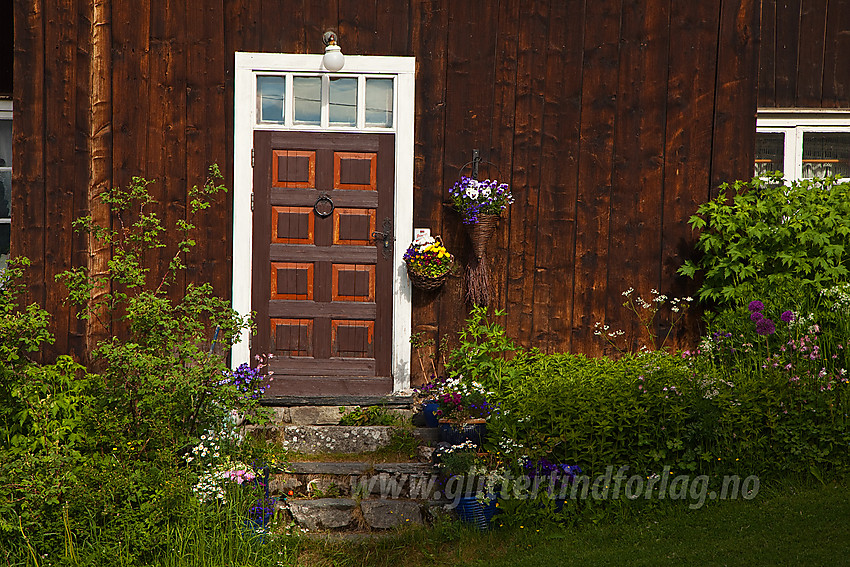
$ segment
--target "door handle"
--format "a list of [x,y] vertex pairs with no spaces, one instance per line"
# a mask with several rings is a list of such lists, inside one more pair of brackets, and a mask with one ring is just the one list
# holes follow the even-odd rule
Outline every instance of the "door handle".
[[382,252],[385,258],[389,257],[392,247],[393,236],[392,233],[392,222],[389,218],[385,218],[382,227],[384,231],[374,231],[371,233],[371,237],[376,240],[382,240],[383,242]]

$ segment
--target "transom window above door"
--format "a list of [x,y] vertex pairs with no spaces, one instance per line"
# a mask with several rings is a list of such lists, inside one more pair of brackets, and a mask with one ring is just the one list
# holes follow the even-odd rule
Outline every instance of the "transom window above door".
[[281,74],[257,74],[255,87],[256,105],[256,124],[266,126],[278,125],[289,128],[321,129],[372,129],[385,130],[394,128],[395,104],[395,77],[361,75],[286,73]]
[[850,181],[850,113],[842,111],[760,110],[758,115],[754,172],[757,177],[773,171],[782,172],[787,181],[822,177],[835,176],[844,181]]

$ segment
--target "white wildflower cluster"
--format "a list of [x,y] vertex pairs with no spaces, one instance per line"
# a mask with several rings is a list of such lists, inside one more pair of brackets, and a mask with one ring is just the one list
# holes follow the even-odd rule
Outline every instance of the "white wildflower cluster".
[[824,297],[832,301],[832,310],[845,314],[845,315],[850,314],[850,282],[840,284],[827,289],[823,289],[821,293]]
[[200,443],[196,446],[184,457],[187,463],[194,463],[198,466],[218,459],[220,455],[220,445],[218,436],[214,433],[207,431],[201,437]]
[[610,327],[599,322],[596,322],[594,326],[594,335],[599,336],[605,336],[610,338],[614,338],[625,334],[625,331],[619,330],[609,331]]
[[[477,452],[478,448],[477,444],[470,440],[466,440],[461,443],[442,448],[440,451],[442,455],[450,454],[457,452],[467,452],[472,451]],[[439,465],[444,467],[444,462]]]
[[483,487],[479,485],[479,490],[477,490],[475,495],[476,499],[479,503],[483,504],[490,499],[492,495],[496,493],[499,487],[505,488],[509,485],[511,477],[508,471],[502,467],[490,471],[486,466],[479,466],[473,465],[470,470],[470,474],[484,480]]
[[220,464],[201,474],[198,483],[192,488],[199,500],[209,502],[217,499],[226,502],[226,489],[228,484],[233,483],[240,485],[251,482],[255,479],[256,475],[250,467],[240,462],[227,462]]
[[820,327],[816,322],[816,318],[814,313],[809,313],[808,315],[804,315],[794,312],[792,320],[788,322],[789,328],[794,328],[796,327],[805,328],[809,334],[815,334],[820,331]]

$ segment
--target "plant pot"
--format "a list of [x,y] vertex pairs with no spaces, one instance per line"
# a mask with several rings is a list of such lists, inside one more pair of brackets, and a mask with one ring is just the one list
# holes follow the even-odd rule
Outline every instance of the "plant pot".
[[483,258],[486,252],[487,244],[495,230],[501,215],[483,214],[478,216],[478,222],[467,226],[475,257],[479,260]]
[[439,409],[439,402],[433,401],[426,401],[423,405],[423,411],[427,428],[428,427],[439,427],[439,419],[436,414]]
[[490,528],[492,519],[498,510],[497,505],[498,500],[494,494],[486,502],[480,503],[475,496],[463,496],[458,499],[458,503],[456,508],[456,512],[460,520],[471,525],[479,530],[484,531]]
[[486,422],[483,418],[461,422],[457,422],[450,420],[439,420],[439,441],[457,445],[469,440],[479,447],[483,443],[486,437]]
[[420,274],[411,270],[408,265],[407,272],[412,285],[417,288],[428,291],[441,287],[450,274],[451,270],[449,270],[437,276],[429,276]]

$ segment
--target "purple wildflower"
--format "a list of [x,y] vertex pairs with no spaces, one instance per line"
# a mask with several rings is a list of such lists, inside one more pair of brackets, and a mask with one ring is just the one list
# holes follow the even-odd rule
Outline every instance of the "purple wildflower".
[[749,303],[748,308],[750,312],[761,312],[764,308],[764,306],[762,302],[758,300],[754,300]]
[[771,319],[767,318],[761,318],[756,324],[756,332],[760,335],[764,336],[771,335],[775,333],[775,324]]
[[780,318],[782,322],[788,323],[792,322],[795,320],[795,316],[793,312],[789,310],[785,310],[781,315]]
[[750,317],[751,321],[756,322],[761,321],[759,320],[765,319],[764,318],[763,314],[757,311],[755,311],[751,313]]

